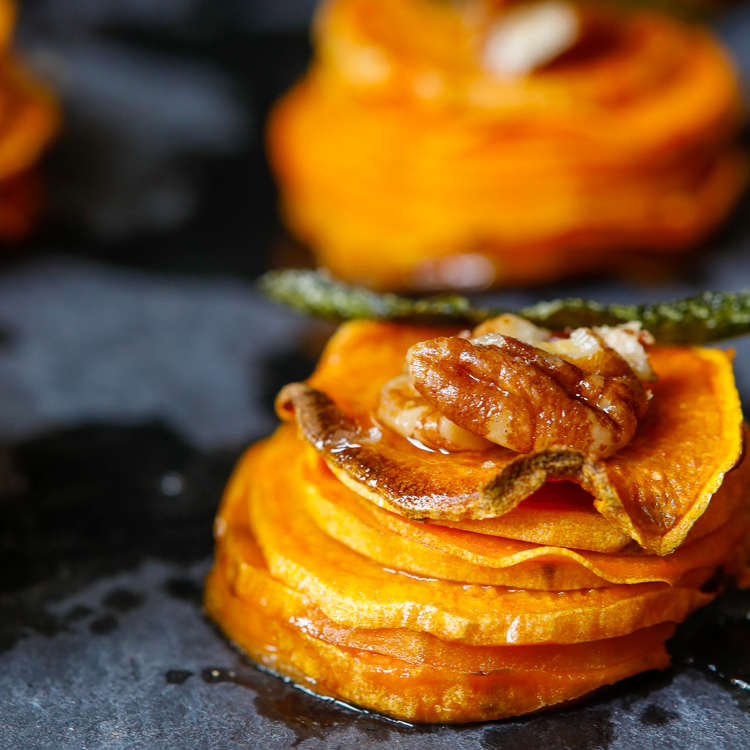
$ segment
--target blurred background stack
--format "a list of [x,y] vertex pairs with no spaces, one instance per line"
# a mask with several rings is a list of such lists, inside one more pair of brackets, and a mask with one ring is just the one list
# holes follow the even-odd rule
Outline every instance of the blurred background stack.
[[[300,263],[301,251],[279,227],[276,196],[264,153],[265,119],[271,105],[305,72],[311,53],[307,30],[315,4],[310,0],[274,3],[251,0],[224,0],[212,3],[189,0],[170,0],[152,8],[149,4],[129,1],[90,3],[79,0],[29,0],[24,6],[17,37],[27,65],[56,91],[65,108],[65,126],[48,162],[49,206],[37,236],[67,250],[153,268],[216,271],[255,275],[267,266],[271,254],[275,263]],[[741,72],[750,69],[750,47],[743,32],[747,8],[732,2],[727,10],[708,16],[730,49]],[[719,221],[715,220],[692,232],[692,245],[702,240]],[[644,5],[648,6],[696,6],[693,0]],[[726,197],[715,214],[726,214],[734,201]],[[643,7],[644,3],[621,1],[617,4]],[[689,247],[689,239],[671,243]]]
[[275,109],[269,127],[270,155],[281,185],[283,211],[289,226],[335,275],[381,288],[429,289],[539,284],[594,271],[633,276],[647,258],[673,259],[711,236],[736,205],[747,181],[747,158],[735,142],[744,120],[739,84],[720,44],[698,25],[644,7],[623,9],[615,3],[478,1],[436,3],[429,0],[340,0],[324,4],[314,27],[314,61],[308,73]]

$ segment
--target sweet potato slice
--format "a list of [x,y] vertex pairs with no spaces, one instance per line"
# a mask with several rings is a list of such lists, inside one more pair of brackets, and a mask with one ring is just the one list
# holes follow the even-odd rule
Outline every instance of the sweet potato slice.
[[424,328],[370,322],[344,324],[329,344],[319,366],[307,385],[293,384],[282,390],[276,404],[282,418],[296,420],[302,435],[318,450],[341,481],[373,502],[409,517],[453,521],[494,518],[509,512],[551,479],[568,479],[579,484],[595,498],[594,507],[625,534],[656,554],[667,555],[681,544],[739,458],[743,447],[742,415],[728,355],[718,350],[666,348],[652,349],[652,364],[661,381],[656,383],[651,408],[632,442],[608,459],[593,461],[579,451],[556,449],[521,455],[502,448],[448,455],[422,449],[372,421],[379,387],[399,372],[409,346],[429,335]]
[[[490,585],[544,591],[559,591],[608,587],[609,583],[584,566],[580,565],[553,551],[560,548],[547,548],[547,554],[524,558],[527,549],[508,554],[503,561],[508,565],[484,564],[449,552],[434,545],[425,545],[408,537],[392,532],[372,518],[365,522],[355,513],[323,496],[312,484],[300,493],[305,513],[324,533],[371,560],[385,567],[432,578],[437,578],[465,583]],[[522,542],[515,542],[511,544],[533,547]]]
[[499,517],[481,520],[468,519],[460,521],[434,519],[432,523],[462,530],[534,543],[607,553],[618,552],[635,544],[621,529],[604,518],[594,507],[594,498],[579,486],[569,481],[547,483],[509,512]]
[[384,288],[456,283],[461,268],[473,269],[469,277],[497,284],[538,283],[593,268],[620,271],[634,260],[627,247],[672,252],[695,244],[719,225],[739,197],[747,180],[747,158],[730,147],[742,120],[738,82],[720,47],[705,31],[650,13],[633,15],[596,34],[598,54],[567,57],[526,77],[497,79],[481,67],[476,51],[477,26],[461,22],[456,6],[402,1],[342,0],[327,3],[316,39],[316,61],[307,76],[274,108],[269,125],[270,158],[282,187],[282,206],[288,224],[337,276]]
[[215,567],[206,584],[206,609],[232,640],[263,665],[321,694],[343,698],[364,707],[385,712],[401,719],[418,722],[468,722],[502,718],[522,714],[581,696],[595,689],[648,669],[664,669],[670,658],[659,645],[632,660],[599,669],[556,672],[513,668],[479,674],[413,663],[365,650],[337,645],[307,634],[300,629],[266,614],[261,600],[251,601],[238,597],[227,583],[222,567]]
[[415,579],[372,562],[321,532],[306,514],[301,502],[295,502],[295,481],[289,470],[299,446],[293,428],[285,425],[266,444],[248,480],[251,526],[273,576],[308,596],[329,618],[345,626],[370,628],[401,627],[431,633],[443,639],[478,645],[553,643],[574,643],[618,636],[665,621],[681,621],[689,612],[714,598],[694,588],[711,575],[711,570],[701,572],[703,577],[687,586],[648,583],[564,592],[530,591],[494,586],[479,586],[435,579]]
[[330,620],[301,594],[271,577],[248,526],[247,469],[260,455],[256,449],[235,474],[225,496],[217,522],[217,560],[206,584],[205,608],[231,638],[260,663],[321,694],[339,697],[413,721],[472,721],[515,715],[574,698],[596,688],[650,668],[664,668],[670,662],[663,645],[674,629],[673,623],[665,623],[617,638],[581,644],[559,645],[478,647],[445,642],[429,634],[396,628],[367,630],[344,627]]
[[6,180],[28,170],[40,157],[54,135],[59,130],[61,118],[60,109],[50,92],[31,79],[11,57],[0,58],[0,180]]
[[[616,526],[603,517],[595,508],[593,496],[571,482],[552,482],[545,485],[507,514],[492,519],[455,521],[435,520],[436,524],[478,533],[541,544],[606,553],[620,552],[629,547],[634,547],[635,543]],[[750,461],[745,459],[734,469],[725,475],[724,481],[712,498],[708,507],[692,527],[682,544],[693,542],[725,525],[742,507],[747,507],[750,482]]]
[[[344,486],[328,472],[311,473],[309,467],[304,467],[306,506],[311,516],[327,533],[356,551],[382,563],[397,567],[414,572],[458,580],[509,585],[550,590],[605,586],[609,583],[637,583],[659,581],[674,584],[691,569],[715,567],[721,564],[745,535],[750,524],[747,510],[744,506],[723,526],[667,556],[661,556],[634,551],[629,554],[607,554],[534,544],[413,521],[374,505]],[[451,570],[450,558],[454,558],[452,574],[438,572],[435,553],[441,556],[440,563],[443,570]],[[505,577],[491,580],[492,569],[505,572]],[[740,473],[747,479],[747,461]],[[399,564],[395,555],[399,555],[404,564]],[[713,500],[721,501],[726,494]]]
[[736,466],[742,453],[744,438],[741,408],[731,366],[731,355],[721,350],[704,349],[656,348],[651,353],[652,364],[659,377],[659,382],[655,384],[651,410],[643,425],[629,445],[604,461],[612,494],[597,498],[596,504],[601,513],[622,527],[631,526],[633,536],[642,546],[659,554],[667,554],[681,544],[724,480],[726,473]]
[[308,634],[338,645],[368,650],[412,662],[470,672],[484,673],[501,669],[512,669],[555,671],[581,671],[601,669],[639,658],[665,641],[674,631],[674,623],[663,623],[625,636],[582,644],[541,644],[530,646],[473,646],[442,641],[431,634],[403,629],[357,629],[339,625],[328,618],[301,594],[272,577],[249,527],[249,507],[247,501],[247,483],[237,484],[226,493],[218,518],[221,531],[217,536],[216,568],[231,587],[234,594],[250,603],[258,603],[265,615],[291,623]]

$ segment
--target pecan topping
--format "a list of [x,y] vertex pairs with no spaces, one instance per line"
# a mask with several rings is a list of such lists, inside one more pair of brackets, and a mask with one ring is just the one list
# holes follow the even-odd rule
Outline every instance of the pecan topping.
[[567,338],[553,338],[550,333],[512,316],[502,316],[477,328],[471,341],[463,336],[439,338],[414,345],[407,356],[408,375],[391,380],[383,389],[377,416],[398,432],[433,447],[451,450],[477,449],[483,446],[468,439],[466,433],[524,454],[559,446],[580,450],[597,459],[609,456],[629,442],[646,410],[650,394],[641,381],[654,379],[642,344],[650,341],[637,327],[578,329]]

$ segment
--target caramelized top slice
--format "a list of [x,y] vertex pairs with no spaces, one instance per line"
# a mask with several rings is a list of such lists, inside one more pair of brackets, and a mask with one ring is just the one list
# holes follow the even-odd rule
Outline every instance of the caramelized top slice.
[[498,445],[486,450],[447,454],[414,445],[381,424],[373,416],[383,384],[399,374],[409,347],[438,335],[456,335],[458,331],[363,321],[343,325],[331,340],[308,384],[292,384],[281,391],[276,405],[283,419],[296,419],[301,434],[313,445],[343,482],[373,502],[409,517],[443,520],[485,519],[504,515],[551,478],[573,480],[594,496],[596,509],[642,546],[658,554],[668,554],[682,542],[722,482],[726,472],[736,466],[742,450],[742,416],[729,356],[723,351],[705,349],[653,348],[650,359],[659,380],[653,387],[654,397],[647,416],[639,425],[631,442],[608,459],[593,459],[580,450],[551,448],[520,455]]

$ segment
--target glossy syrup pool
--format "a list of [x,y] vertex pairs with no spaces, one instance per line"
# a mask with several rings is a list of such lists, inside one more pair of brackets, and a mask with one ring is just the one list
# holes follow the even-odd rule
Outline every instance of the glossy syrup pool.
[[[22,443],[0,447],[0,651],[11,650],[32,631],[49,637],[84,622],[83,634],[89,639],[117,638],[119,619],[135,611],[143,611],[143,594],[113,585],[103,598],[101,613],[77,604],[62,614],[50,614],[49,602],[150,559],[185,562],[208,561],[212,551],[212,521],[225,483],[239,453],[228,452],[200,453],[162,425],[150,424],[133,427],[95,424],[53,432]],[[197,686],[248,689],[248,703],[258,715],[292,730],[297,744],[308,738],[323,738],[333,730],[354,727],[376,742],[392,743],[397,735],[427,735],[446,730],[437,726],[411,726],[310,694],[268,674],[232,651],[225,664],[204,664],[199,670],[176,664],[163,674],[163,683],[183,692],[194,709],[203,708]],[[720,683],[734,696],[736,705],[750,711],[750,592],[729,592],[720,600],[689,618],[670,644],[676,668],[664,674],[650,673],[632,678],[602,693],[631,703],[670,683],[681,672]],[[616,736],[611,706],[596,696],[573,707],[510,722],[482,725],[479,735],[484,748],[604,748]],[[157,595],[190,603],[197,618],[202,618],[202,587],[194,577],[176,575],[166,579]],[[660,727],[679,720],[679,713],[652,702],[639,710],[638,720],[643,727]],[[215,629],[209,637],[220,640],[223,636]],[[479,731],[456,727],[455,732]]]

